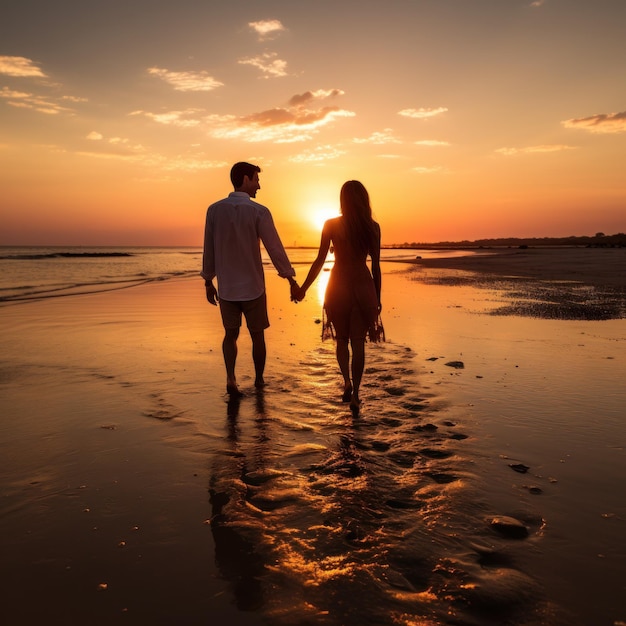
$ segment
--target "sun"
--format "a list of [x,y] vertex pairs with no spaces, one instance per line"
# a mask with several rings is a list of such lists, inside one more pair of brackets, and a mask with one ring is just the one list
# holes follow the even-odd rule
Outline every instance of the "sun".
[[339,216],[340,212],[338,207],[333,207],[327,203],[319,203],[308,206],[308,218],[315,230],[319,233],[322,231],[324,223],[329,219]]

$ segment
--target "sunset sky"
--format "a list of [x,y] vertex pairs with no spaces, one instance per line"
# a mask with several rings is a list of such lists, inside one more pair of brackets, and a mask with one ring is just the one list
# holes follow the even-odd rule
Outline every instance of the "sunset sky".
[[201,245],[206,206],[230,192],[229,171],[233,162],[246,159],[263,167],[257,200],[270,208],[285,245],[317,245],[323,219],[338,213],[339,190],[344,180],[359,179],[368,189],[385,244],[490,238],[612,234],[626,231],[626,0],[388,0],[378,2],[265,0],[20,0],[2,7],[0,25],[0,245]]

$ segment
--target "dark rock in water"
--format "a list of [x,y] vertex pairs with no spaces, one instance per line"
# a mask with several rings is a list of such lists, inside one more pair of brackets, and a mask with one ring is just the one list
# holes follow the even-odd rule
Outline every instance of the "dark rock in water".
[[445,364],[446,366],[451,367],[457,369],[463,369],[465,364],[461,361],[450,361]]
[[541,487],[534,485],[525,485],[525,487],[529,492],[530,493],[534,495],[539,495],[543,493],[543,491]]
[[509,468],[510,467],[515,471],[519,473],[525,473],[530,469],[529,466],[520,463],[518,464],[509,464]]
[[507,538],[518,539],[522,539],[528,537],[528,528],[521,522],[514,518],[506,516],[497,516],[492,519],[490,523],[491,528]]

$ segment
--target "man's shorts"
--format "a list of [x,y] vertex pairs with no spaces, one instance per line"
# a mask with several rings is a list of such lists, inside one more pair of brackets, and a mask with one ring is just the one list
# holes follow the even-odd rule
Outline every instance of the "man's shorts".
[[224,328],[228,330],[233,330],[241,327],[242,313],[245,318],[249,332],[258,332],[264,330],[270,326],[267,310],[266,295],[264,292],[260,297],[250,301],[230,301],[219,299],[219,304]]

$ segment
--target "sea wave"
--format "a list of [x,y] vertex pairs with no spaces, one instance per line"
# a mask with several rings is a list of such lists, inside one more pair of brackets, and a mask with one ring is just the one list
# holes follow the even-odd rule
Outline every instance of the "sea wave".
[[0,260],[42,260],[60,258],[97,258],[120,257],[129,257],[134,255],[132,253],[124,252],[54,252],[50,253],[31,253],[0,255]]

